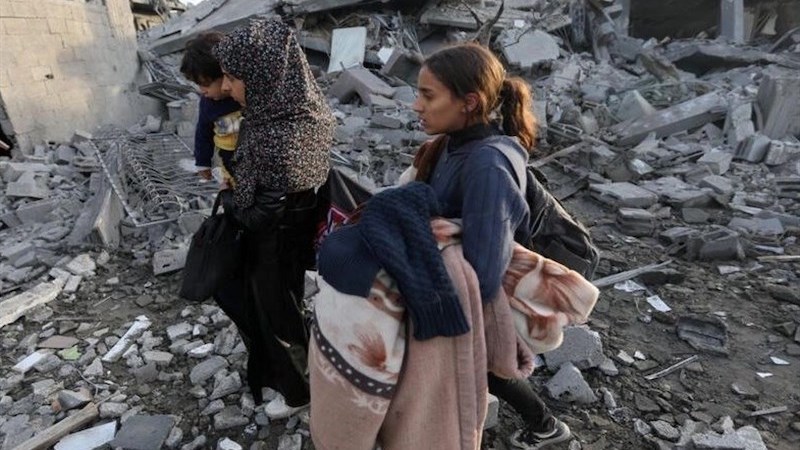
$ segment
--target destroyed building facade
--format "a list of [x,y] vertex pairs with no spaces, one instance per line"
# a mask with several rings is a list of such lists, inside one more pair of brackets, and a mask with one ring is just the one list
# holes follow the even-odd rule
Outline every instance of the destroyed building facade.
[[133,124],[142,114],[158,109],[158,105],[139,95],[136,82],[140,69],[133,15],[128,0],[100,0],[78,1],[54,0],[31,1],[21,0],[1,0],[0,5],[0,106],[3,111],[0,123],[5,133],[16,140],[21,150],[28,151],[43,141],[67,141],[76,129],[91,129],[108,122],[123,125]]

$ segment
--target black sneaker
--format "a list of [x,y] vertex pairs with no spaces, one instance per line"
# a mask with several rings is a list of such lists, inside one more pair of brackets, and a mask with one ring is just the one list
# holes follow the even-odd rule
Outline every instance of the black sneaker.
[[516,431],[510,438],[511,444],[516,448],[527,450],[536,450],[545,448],[550,445],[560,443],[570,439],[571,433],[569,427],[563,422],[553,417],[553,426],[551,430],[542,432],[534,432],[528,428]]

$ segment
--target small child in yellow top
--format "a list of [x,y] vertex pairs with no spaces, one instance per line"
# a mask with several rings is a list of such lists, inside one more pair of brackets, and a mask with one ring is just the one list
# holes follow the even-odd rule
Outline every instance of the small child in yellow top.
[[225,182],[232,184],[232,166],[233,152],[236,146],[241,118],[241,105],[221,90],[223,74],[218,62],[212,53],[212,48],[225,36],[221,33],[212,31],[203,33],[187,43],[181,66],[181,72],[190,80],[197,84],[202,95],[199,107],[199,115],[195,133],[194,154],[198,173],[203,179],[210,180],[212,176],[212,162],[215,151],[222,162]]

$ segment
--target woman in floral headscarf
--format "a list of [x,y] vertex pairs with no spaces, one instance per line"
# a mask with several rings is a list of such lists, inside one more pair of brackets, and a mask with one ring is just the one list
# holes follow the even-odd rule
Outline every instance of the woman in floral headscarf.
[[233,166],[234,186],[221,192],[226,213],[232,215],[244,228],[244,273],[241,288],[247,314],[234,319],[248,345],[248,383],[257,402],[262,402],[261,387],[268,386],[283,394],[266,406],[266,414],[272,418],[287,417],[308,405],[309,397],[306,375],[307,330],[301,312],[305,270],[313,260],[313,238],[315,226],[316,188],[325,182],[329,167],[328,149],[332,141],[335,120],[314,78],[293,30],[278,20],[255,20],[227,35],[213,50],[224,72],[223,89],[242,105],[243,118]]

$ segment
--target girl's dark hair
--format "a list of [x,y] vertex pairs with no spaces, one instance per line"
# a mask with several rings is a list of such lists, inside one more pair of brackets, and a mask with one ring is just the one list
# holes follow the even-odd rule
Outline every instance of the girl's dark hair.
[[186,45],[181,65],[180,70],[188,79],[196,83],[205,83],[214,81],[222,77],[223,73],[218,60],[213,56],[212,51],[213,47],[225,37],[222,33],[215,31],[208,31],[200,34],[196,37],[190,40]]
[[506,134],[518,137],[524,148],[531,152],[534,145],[536,121],[532,111],[532,96],[530,88],[526,81],[518,77],[507,78],[502,64],[496,56],[487,48],[474,43],[464,43],[438,51],[425,60],[424,66],[458,98],[463,98],[470,93],[477,94],[479,98],[478,107],[474,113],[483,121],[489,122],[491,113],[497,109],[502,117],[502,128]]

